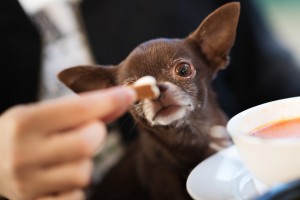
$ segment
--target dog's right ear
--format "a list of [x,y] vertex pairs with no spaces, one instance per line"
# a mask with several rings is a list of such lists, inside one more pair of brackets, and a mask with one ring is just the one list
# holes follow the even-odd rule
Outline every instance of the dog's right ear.
[[116,85],[115,80],[116,75],[117,71],[117,68],[113,66],[99,66],[93,65],[95,66],[78,66],[69,68],[62,71],[58,74],[58,79],[75,92],[78,93],[86,91],[88,91],[107,88]]

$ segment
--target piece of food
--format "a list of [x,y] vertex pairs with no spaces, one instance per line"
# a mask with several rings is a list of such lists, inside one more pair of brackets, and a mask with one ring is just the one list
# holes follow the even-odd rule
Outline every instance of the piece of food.
[[137,100],[150,99],[155,99],[159,97],[160,93],[160,91],[158,87],[157,88],[156,80],[154,77],[150,76],[145,76],[139,79],[131,85],[129,86],[133,88],[134,88],[137,93]]

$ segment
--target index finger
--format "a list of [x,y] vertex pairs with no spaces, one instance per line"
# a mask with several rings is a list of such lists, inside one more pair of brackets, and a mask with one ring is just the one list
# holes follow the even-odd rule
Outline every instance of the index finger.
[[29,120],[35,123],[30,127],[34,127],[34,130],[46,131],[46,132],[62,130],[77,126],[81,124],[90,120],[99,119],[103,119],[112,114],[121,110],[125,112],[127,108],[136,98],[136,94],[132,89],[124,87],[116,87],[112,88],[98,91],[85,93],[78,97],[79,96],[64,97],[59,99],[47,101],[32,106],[28,119]]

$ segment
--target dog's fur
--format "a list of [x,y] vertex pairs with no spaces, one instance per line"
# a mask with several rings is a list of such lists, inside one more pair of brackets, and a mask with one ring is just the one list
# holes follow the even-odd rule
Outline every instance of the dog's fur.
[[156,39],[143,43],[133,50],[126,59],[116,66],[79,66],[64,70],[59,75],[59,79],[76,92],[105,88],[117,85],[124,85],[132,83],[141,77],[151,75],[157,79],[161,94],[158,100],[145,100],[135,103],[129,110],[139,127],[139,138],[129,149],[122,161],[110,172],[99,187],[96,199],[190,199],[185,188],[186,179],[191,169],[206,158],[216,152],[216,147],[225,147],[231,139],[225,134],[215,134],[214,127],[219,126],[225,126],[226,118],[216,102],[214,93],[210,85],[218,70],[225,68],[229,61],[228,54],[234,42],[240,7],[239,3],[230,3],[221,7],[208,16],[193,33],[183,39]]

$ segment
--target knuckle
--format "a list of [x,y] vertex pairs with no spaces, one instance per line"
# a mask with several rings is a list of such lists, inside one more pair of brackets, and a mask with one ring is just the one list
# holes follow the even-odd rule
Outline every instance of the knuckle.
[[85,140],[79,140],[77,146],[77,151],[79,155],[79,156],[84,157],[88,157],[92,155],[92,149],[89,143]]
[[104,133],[102,132],[106,133],[106,126],[104,122],[100,121],[93,121],[91,125],[95,128],[95,132],[96,131],[99,133]]
[[[82,130],[81,137],[78,138],[76,147],[79,155],[83,157],[89,157],[94,155],[95,148],[96,148],[94,140],[95,141],[103,140],[100,138],[102,137],[101,135],[106,133],[106,127],[102,122],[98,122],[96,121],[89,124],[89,125]],[[86,135],[86,134],[90,134],[87,132],[94,132],[95,138],[94,136],[91,140],[91,137]]]
[[81,190],[77,190],[73,191],[71,195],[69,195],[68,199],[73,200],[84,200],[85,198],[84,192]]
[[15,191],[15,196],[17,196],[19,200],[24,199],[32,199],[33,195],[32,196],[31,191],[27,184],[21,181],[17,181],[17,183],[16,181],[14,185]]
[[91,111],[92,108],[89,105],[89,104],[82,103],[80,100],[78,103],[77,101],[77,105],[76,103],[73,108],[74,114],[75,115],[79,115],[83,116],[88,115]]
[[19,115],[18,114],[23,112],[26,108],[26,106],[24,105],[17,105],[15,106],[10,109],[9,109],[7,113],[13,116],[15,115]]
[[75,190],[64,193],[57,198],[57,200],[84,200],[85,198],[83,190],[77,189],[75,189]]
[[82,162],[76,167],[75,174],[77,175],[73,176],[73,180],[74,184],[78,187],[86,187],[90,183],[92,171],[92,164],[91,160],[87,160]]
[[17,178],[22,174],[24,170],[27,165],[26,158],[26,156],[22,156],[22,153],[17,153],[21,151],[17,148],[16,148],[9,153],[8,154],[5,160],[6,162],[5,169],[8,173]]
[[99,121],[95,121],[93,125],[95,129],[95,130],[98,134],[98,138],[99,137],[101,138],[106,136],[107,132],[107,127],[105,123],[101,121],[97,120]]
[[20,177],[19,176],[23,170],[23,168],[25,165],[25,164],[22,158],[16,154],[15,154],[11,156],[10,161],[10,170],[12,174],[16,177]]
[[22,133],[26,128],[31,119],[30,111],[28,108],[28,106],[23,105],[19,105],[14,107],[7,113],[6,119],[9,121],[7,121],[7,125],[10,130],[15,133]]

